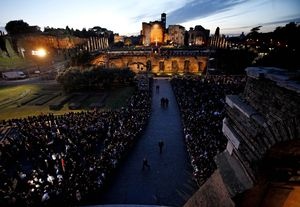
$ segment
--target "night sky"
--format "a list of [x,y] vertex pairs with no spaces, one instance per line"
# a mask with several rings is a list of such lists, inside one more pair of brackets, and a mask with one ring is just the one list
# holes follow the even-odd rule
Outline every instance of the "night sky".
[[283,26],[287,23],[292,21],[298,23],[300,22],[300,0],[178,0],[174,1],[168,0],[154,0],[148,1],[142,0],[90,0],[86,1],[80,0],[51,0],[47,1],[33,0],[2,0],[0,10],[0,27],[5,27],[6,23],[12,20],[18,20],[22,19],[30,25],[39,25],[42,29],[46,26],[64,28],[68,26],[75,29],[90,28],[94,26],[101,26],[113,31],[122,35],[139,34],[142,23],[160,19],[160,14],[164,11],[167,15],[167,25],[172,24],[179,24],[183,26],[187,29],[196,25],[201,25],[214,33],[217,26],[220,26],[222,34],[239,34],[242,32],[248,33],[251,28],[262,25],[261,32],[273,31],[278,26]]

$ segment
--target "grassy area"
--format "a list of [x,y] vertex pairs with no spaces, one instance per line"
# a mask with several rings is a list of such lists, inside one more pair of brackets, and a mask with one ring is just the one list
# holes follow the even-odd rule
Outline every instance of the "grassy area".
[[[31,102],[21,105],[21,103],[25,101],[35,97],[39,95],[43,95],[51,93],[59,93],[62,89],[57,85],[38,85],[30,84],[32,85],[8,86],[0,86],[0,120],[6,119],[19,118],[23,118],[29,116],[44,114],[52,113],[58,115],[70,112],[78,112],[83,110],[71,110],[68,108],[69,102],[64,105],[60,110],[50,110],[49,105],[54,102],[62,96],[57,97],[45,104],[40,106],[35,105]],[[124,88],[114,89],[106,93],[109,94],[105,102],[105,108],[110,108],[114,109],[119,108],[126,105],[126,100],[132,95],[134,91],[134,87],[126,87]],[[90,104],[96,101],[99,97],[96,92],[95,95],[86,100],[81,104],[86,108]]]
[[31,90],[34,94],[35,93],[39,92],[43,88],[37,85],[19,85],[15,86],[0,86],[0,102],[4,99],[16,97],[17,96],[25,91]]
[[25,60],[21,58],[16,56],[16,57],[9,58],[5,57],[0,57],[0,71],[4,71],[6,70],[19,68],[23,68],[28,66],[28,64]]
[[22,58],[18,56],[12,48],[11,44],[10,44],[9,40],[6,39],[5,41],[7,52],[8,50],[9,56],[8,58],[6,55],[0,55],[0,71],[3,71],[11,69],[23,68],[28,66],[29,64],[29,62]]
[[111,109],[121,108],[121,107],[126,105],[126,100],[133,94],[134,90],[134,88],[132,87],[127,87],[123,88],[113,89],[109,94],[109,95],[106,100],[105,105],[106,108],[113,108]]

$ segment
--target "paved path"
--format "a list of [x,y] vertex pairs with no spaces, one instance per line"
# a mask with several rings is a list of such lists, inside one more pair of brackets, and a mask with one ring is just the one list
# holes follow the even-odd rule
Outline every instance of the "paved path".
[[[155,79],[153,86],[152,111],[149,122],[144,134],[140,139],[129,155],[124,163],[119,169],[113,181],[101,199],[101,204],[139,204],[175,206],[182,206],[197,188],[195,184],[191,179],[191,166],[189,165],[188,156],[185,148],[179,110],[170,84],[167,79]],[[169,104],[168,108],[161,108],[159,100],[163,97],[169,98]],[[151,168],[142,170],[143,157],[146,157]],[[159,153],[158,141],[162,139],[164,141],[164,145],[162,154]],[[155,88],[156,85],[160,85],[159,93],[156,93]]]

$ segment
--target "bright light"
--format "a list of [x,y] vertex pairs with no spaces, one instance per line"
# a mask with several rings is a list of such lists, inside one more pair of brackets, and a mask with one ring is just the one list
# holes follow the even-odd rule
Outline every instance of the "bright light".
[[45,57],[47,53],[45,49],[42,48],[37,50],[32,50],[32,55],[33,55],[41,57]]

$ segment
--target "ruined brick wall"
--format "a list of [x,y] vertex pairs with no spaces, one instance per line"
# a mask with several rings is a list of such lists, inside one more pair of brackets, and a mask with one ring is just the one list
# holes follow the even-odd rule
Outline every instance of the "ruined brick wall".
[[245,90],[243,96],[247,102],[260,112],[265,114],[266,118],[270,119],[279,118],[283,120],[287,120],[296,115],[300,115],[300,109],[299,105],[300,101],[300,96],[294,91],[289,90],[285,88],[278,86],[276,82],[266,79],[259,79],[257,80],[253,78],[248,78]]
[[223,131],[229,140],[228,145],[228,150],[237,156],[250,177],[254,180],[259,161],[264,157],[266,152],[273,146],[278,143],[290,140],[299,139],[300,131],[300,95],[299,84],[288,79],[287,74],[274,75],[274,69],[266,69],[263,76],[248,76],[247,83],[244,92],[241,96],[226,96],[226,109],[228,116],[224,122],[223,127]]
[[[201,56],[188,56],[168,57],[168,58],[157,55],[156,56],[152,55],[144,56],[127,55],[110,57],[105,54],[102,54],[92,61],[92,64],[97,65],[102,65],[107,67],[120,68],[124,68],[129,67],[132,71],[137,72],[141,71],[141,69],[146,72],[146,67],[147,61],[151,61],[152,68],[151,72],[156,73],[186,73],[184,72],[196,73],[203,72],[207,66],[207,57]],[[161,71],[160,65],[162,62],[165,68]]]
[[71,36],[67,37],[62,37],[47,35],[31,34],[33,35],[26,35],[18,37],[18,47],[21,47],[29,50],[36,49],[40,47],[49,48],[64,49],[68,49],[76,47],[76,46],[84,43],[88,40],[85,39]]

